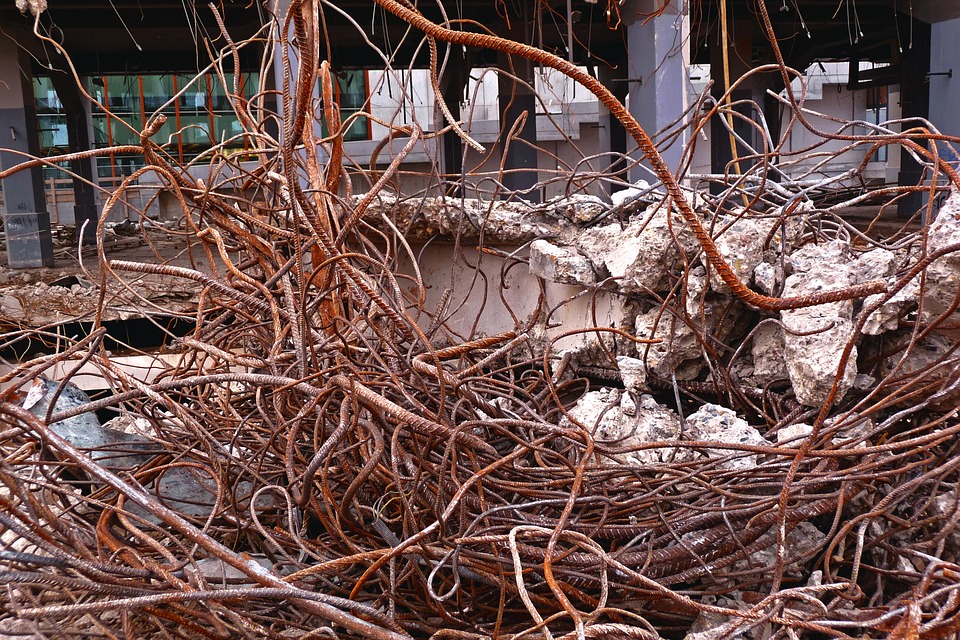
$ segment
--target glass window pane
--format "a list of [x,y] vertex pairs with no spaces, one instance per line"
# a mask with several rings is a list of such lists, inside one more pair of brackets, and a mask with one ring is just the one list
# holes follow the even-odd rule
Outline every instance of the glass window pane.
[[[171,75],[166,74],[162,75],[141,75],[144,106],[146,112],[148,116],[153,114],[159,110],[163,105],[169,101],[174,94],[173,89],[173,79]],[[174,115],[174,106],[171,104],[163,111],[169,116]]]
[[34,93],[36,104],[36,110],[38,114],[53,113],[58,113],[62,111],[62,105],[53,86],[52,80],[48,77],[38,77],[34,79]]

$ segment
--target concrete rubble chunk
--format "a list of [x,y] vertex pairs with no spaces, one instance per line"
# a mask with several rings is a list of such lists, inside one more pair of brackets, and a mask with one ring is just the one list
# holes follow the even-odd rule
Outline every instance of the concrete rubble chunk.
[[635,200],[651,191],[650,184],[643,180],[639,180],[630,187],[611,193],[610,197],[614,207],[621,207]]
[[777,292],[784,278],[783,267],[779,264],[772,264],[768,262],[761,262],[755,267],[753,275],[754,282],[759,292],[765,295],[772,296]]
[[554,198],[541,207],[563,217],[576,224],[587,224],[592,222],[602,215],[610,210],[610,205],[606,203],[599,197],[585,194],[573,194]]
[[862,284],[870,282],[885,280],[896,272],[897,264],[897,257],[894,252],[881,248],[877,248],[861,254],[855,260],[850,263],[851,273],[851,278],[854,284]]
[[626,356],[617,356],[616,360],[622,382],[627,390],[634,391],[642,390],[646,384],[646,367],[643,361],[637,358]]
[[[771,446],[771,443],[761,436],[760,432],[737,415],[734,411],[722,406],[708,403],[703,405],[693,414],[687,417],[685,427],[685,438],[689,440],[719,442],[736,445]],[[742,470],[757,466],[758,454],[738,454],[733,449],[707,448],[704,451],[709,458],[724,458],[733,455],[737,456],[720,464],[721,469]]]
[[[826,539],[826,535],[810,522],[803,521],[787,531],[784,546],[785,576],[795,579],[802,575],[802,570],[798,562],[816,554],[822,547]],[[777,553],[776,546],[777,535],[774,529],[764,534],[758,542],[767,542],[766,546],[752,553],[746,558],[737,561],[732,568],[733,572],[756,570],[775,566]]]
[[[754,628],[746,618],[742,620],[710,611],[699,612],[683,640],[760,640],[764,638],[763,628]],[[704,598],[704,603],[735,610],[746,610],[750,608],[743,600],[743,594],[736,590],[718,598],[711,596]]]
[[778,324],[768,322],[759,326],[753,334],[751,345],[751,352],[753,367],[749,380],[754,386],[763,387],[777,380],[783,380],[789,377],[789,372],[783,356],[784,352],[784,333],[782,327]]
[[[900,321],[908,309],[916,305],[919,292],[919,276],[909,282],[888,300],[884,302],[875,310],[868,315],[863,327],[863,333],[867,335],[879,335],[899,328]],[[863,306],[865,310],[882,301],[886,294],[879,293],[864,298]]]
[[[640,396],[612,388],[604,388],[584,394],[568,412],[571,418],[582,424],[593,433],[596,443],[626,451],[609,454],[610,458],[622,464],[631,466],[676,461],[677,454],[683,451],[670,446],[645,449],[636,449],[646,443],[678,441],[681,435],[681,424],[678,416],[670,409],[657,403],[653,397],[645,394]],[[561,426],[572,426],[570,420],[565,417],[561,420]]]
[[868,439],[875,429],[876,425],[873,420],[855,413],[850,413],[831,417],[825,421],[823,429],[828,433],[832,432],[832,439],[835,444],[852,447],[865,447],[871,444]]
[[557,246],[545,240],[537,240],[530,244],[529,253],[529,266],[531,273],[546,280],[563,284],[589,286],[596,283],[596,275],[589,260],[575,248]]
[[[115,472],[135,471],[166,451],[161,443],[136,432],[139,428],[134,417],[132,426],[129,417],[125,417],[126,427],[131,432],[102,427],[94,412],[85,412],[51,424],[49,428],[74,446],[82,450],[100,465]],[[158,479],[144,487],[167,506],[183,515],[206,519],[217,505],[218,487],[210,475],[188,466],[175,466],[164,471]],[[47,414],[59,383],[46,378],[37,378],[23,401],[23,407],[43,420]],[[72,383],[68,383],[56,400],[54,414],[91,403],[87,394]],[[249,502],[252,494],[252,484],[244,481],[237,483],[235,494],[239,503]],[[131,502],[127,507],[131,512],[152,522],[160,522],[157,517]],[[221,509],[229,506],[221,503]],[[272,503],[273,497],[266,496]]]
[[25,316],[23,305],[19,298],[13,295],[4,295],[0,301],[0,316],[13,321],[17,321],[22,320]]
[[801,446],[806,438],[812,434],[813,430],[813,426],[805,423],[796,423],[777,430],[776,437],[778,445],[788,444],[790,446],[795,448]]
[[933,509],[937,516],[943,519],[944,524],[949,527],[949,533],[946,539],[951,548],[950,550],[956,559],[960,559],[960,527],[958,513],[960,509],[960,501],[958,501],[958,493],[956,489],[950,489],[940,493],[934,498],[932,505]]
[[[211,588],[225,588],[243,585],[251,585],[256,583],[247,574],[219,559],[214,557],[206,557],[186,566],[184,571],[191,583],[198,588],[202,583]],[[247,554],[248,558],[258,563],[267,570],[273,570],[273,562],[263,554]]]
[[[781,317],[784,329],[784,349],[787,369],[797,400],[805,406],[818,406],[824,404],[839,374],[840,383],[836,400],[841,399],[853,385],[857,372],[856,364],[857,350],[853,346],[843,371],[839,371],[841,357],[847,345],[854,337],[853,302],[848,300],[783,311]],[[807,244],[788,258],[794,273],[786,278],[784,295],[789,298],[849,287],[854,282],[851,266],[852,259],[847,243],[833,241],[819,245]]]
[[[154,456],[164,451],[159,443],[151,439],[117,430],[102,427],[95,414],[87,412],[50,424],[50,429],[74,446],[86,451],[92,459],[113,470],[124,470],[137,468],[145,464]],[[22,406],[42,420],[46,417],[59,383],[45,378],[37,378],[28,391]],[[82,406],[90,402],[88,395],[72,384],[67,384],[57,399],[54,409],[55,413]]]
[[[795,579],[803,575],[799,561],[807,559],[816,554],[822,547],[826,539],[826,535],[810,522],[804,521],[788,531],[784,543],[784,573],[786,577]],[[768,545],[734,564],[733,571],[742,570],[746,571],[775,566],[777,557],[776,544],[776,531],[770,531],[761,538],[761,542],[766,541]]]
[[[520,202],[486,201],[473,198],[436,197],[420,198],[399,198],[393,195],[380,193],[365,211],[365,218],[373,224],[383,226],[382,218],[386,217],[411,240],[424,240],[437,235],[452,237],[459,234],[462,240],[477,240],[482,234],[486,242],[519,245],[542,237],[557,237],[564,226],[569,226],[569,222],[560,216],[548,214],[544,209]],[[357,205],[364,196],[357,195],[353,197],[353,206]]]
[[671,273],[673,265],[681,256],[681,249],[688,256],[697,248],[696,239],[678,215],[668,214],[666,209],[661,206],[651,208],[625,225],[614,223],[581,230],[568,231],[569,243],[574,244],[598,267],[603,268],[608,274],[616,279],[616,285],[621,292],[629,294],[648,294],[651,290],[656,292],[669,290],[672,282]]
[[[737,217],[721,217],[714,222],[715,243],[720,254],[727,264],[740,280],[749,286],[756,269],[764,260],[764,244],[777,222],[776,218],[745,216]],[[710,286],[716,293],[731,294],[729,286],[723,281],[711,266]],[[701,260],[705,267],[709,264],[705,255],[701,255]]]
[[660,342],[638,346],[638,357],[646,364],[648,371],[662,378],[670,379],[673,375],[679,380],[693,380],[698,376],[704,365],[702,346],[691,329],[686,323],[669,313],[661,313],[658,307],[636,317],[635,332],[636,337],[655,339]]
[[[953,251],[937,259],[926,269],[925,284],[923,295],[923,306],[922,321],[929,322],[934,320],[953,306],[955,300],[960,293],[960,252]],[[927,252],[933,253],[960,242],[960,192],[953,189],[933,221],[927,228]],[[953,323],[960,321],[960,310],[954,310],[945,321]]]

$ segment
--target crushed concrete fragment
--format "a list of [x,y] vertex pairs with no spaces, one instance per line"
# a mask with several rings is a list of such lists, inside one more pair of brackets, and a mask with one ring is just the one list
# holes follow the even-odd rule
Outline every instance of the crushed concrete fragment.
[[[394,195],[380,193],[365,211],[365,218],[375,225],[383,225],[382,219],[387,218],[411,240],[426,240],[438,234],[449,238],[459,234],[462,240],[478,240],[482,234],[486,242],[517,245],[526,243],[538,238],[551,238],[559,236],[561,228],[570,226],[567,218],[552,209],[548,210],[523,202],[487,201],[471,198],[435,197],[425,198],[399,198]],[[353,206],[357,205],[364,196],[357,195],[353,197]]]
[[110,420],[103,424],[103,428],[117,431],[146,438],[152,438],[154,435],[154,430],[150,421],[145,418],[128,413],[125,413]]
[[[752,277],[764,258],[764,243],[778,221],[774,218],[747,216],[741,216],[736,218],[722,217],[715,221],[715,229],[719,230],[719,234],[715,237],[715,243],[720,254],[731,269],[741,281],[749,285]],[[710,286],[716,293],[731,294],[731,289],[722,280],[712,267],[711,266]],[[701,255],[701,260],[706,268],[710,265],[705,255]]]
[[25,316],[23,305],[19,298],[13,295],[4,295],[0,301],[0,317],[14,321],[22,320]]
[[[817,553],[823,546],[827,536],[810,522],[802,521],[794,528],[788,531],[784,543],[784,576],[789,579],[799,579],[802,575],[802,568],[800,562],[808,559]],[[776,566],[777,554],[776,543],[777,535],[775,531],[768,531],[757,543],[767,542],[766,546],[752,553],[747,558],[736,561],[731,568],[732,572],[755,570],[759,568],[767,568]]]
[[[825,402],[837,377],[843,352],[854,336],[853,302],[848,300],[783,311],[781,317],[784,329],[784,346],[787,369],[797,400],[805,406],[819,406]],[[794,273],[786,278],[784,295],[790,298],[849,287],[854,282],[848,245],[838,240],[819,245],[807,244],[788,258]],[[836,400],[842,399],[852,386],[857,373],[856,363],[857,349],[853,346],[841,375]]]
[[[763,625],[757,627],[747,619],[739,619],[733,616],[727,616],[710,611],[703,611],[698,614],[683,640],[761,640],[765,637]],[[743,600],[743,594],[736,589],[725,596],[717,598],[710,596],[704,598],[705,604],[711,604],[733,610],[746,610],[750,608]]]
[[[145,464],[154,456],[163,451],[156,441],[115,430],[102,428],[95,414],[87,412],[50,424],[50,429],[74,446],[87,452],[92,459],[113,470],[125,470],[139,467]],[[48,413],[51,401],[59,385],[54,381],[39,377],[28,391],[22,406],[43,421]],[[69,382],[58,397],[55,407],[55,413],[79,407],[90,402],[89,396]]]
[[851,249],[848,243],[840,240],[833,240],[819,244],[809,243],[797,249],[787,256],[785,261],[789,272],[793,274],[815,272],[831,267],[841,270],[845,276],[849,278],[850,274],[846,266],[852,259]]
[[[919,276],[909,282],[889,299],[881,304],[875,311],[871,312],[865,321],[862,331],[867,335],[877,335],[898,329],[902,318],[910,308],[916,306],[919,293]],[[863,309],[867,309],[880,302],[887,294],[879,293],[864,298]]]
[[759,291],[765,295],[772,296],[777,293],[784,278],[783,267],[779,264],[773,264],[766,262],[761,262],[755,268],[753,274],[754,283]]
[[[922,322],[929,322],[934,320],[953,306],[960,292],[960,252],[954,251],[937,259],[926,269],[923,305]],[[933,253],[960,242],[960,192],[953,189],[939,211],[936,217],[927,228],[927,253]],[[960,310],[954,310],[946,321],[955,323],[960,319]]]
[[752,371],[748,379],[754,386],[763,387],[775,381],[787,379],[790,375],[784,357],[784,333],[782,327],[778,324],[769,321],[758,326],[753,333],[751,345]]
[[569,243],[578,247],[592,262],[616,280],[616,285],[621,292],[631,294],[643,294],[668,290],[672,284],[671,270],[673,263],[681,257],[681,250],[688,255],[697,249],[696,239],[678,215],[668,214],[665,207],[652,207],[644,214],[633,219],[624,226],[614,223],[586,229],[568,231]]
[[575,248],[557,246],[545,240],[537,240],[530,244],[529,253],[529,266],[531,273],[548,281],[564,284],[590,286],[596,283],[596,275],[589,260]]
[[638,391],[643,389],[646,385],[646,367],[643,361],[637,358],[626,356],[617,356],[616,360],[622,383],[627,390],[632,391]]
[[[184,570],[191,584],[198,588],[202,585],[208,588],[227,588],[246,585],[258,584],[245,573],[217,558],[207,557],[187,565]],[[262,554],[245,554],[247,558],[256,562],[267,570],[274,570],[274,563],[266,556]]]
[[559,215],[576,224],[589,224],[610,210],[610,206],[597,196],[582,194],[572,194],[568,196],[558,196],[545,203],[542,208],[546,210],[553,210]]
[[898,260],[894,252],[879,247],[870,251],[863,253],[850,263],[851,278],[854,284],[860,284],[884,280],[895,274]]
[[788,444],[793,447],[797,447],[803,444],[804,439],[810,436],[813,431],[813,426],[808,424],[800,423],[796,423],[783,427],[777,431],[776,436],[778,445],[784,444]]
[[[687,417],[685,427],[685,438],[689,440],[718,442],[735,445],[770,446],[770,442],[763,438],[757,429],[751,426],[732,410],[722,406],[708,403],[703,405],[694,413]],[[737,456],[723,462],[719,466],[724,469],[739,470],[752,468],[757,465],[758,455],[753,453],[747,454],[739,453],[732,449],[706,448],[704,451],[709,458],[723,458]]]
[[[85,412],[51,424],[50,429],[103,466],[116,472],[135,471],[166,451],[161,443],[143,435],[102,427],[94,412]],[[187,516],[206,520],[217,507],[222,509],[228,506],[218,500],[218,483],[207,473],[202,473],[193,466],[177,465],[162,472],[161,476],[145,487],[169,508]],[[46,416],[59,383],[45,378],[37,378],[23,402],[23,407],[43,420]],[[91,402],[87,394],[72,383],[67,383],[54,404],[54,413],[81,407]],[[239,505],[244,509],[252,496],[252,483],[245,481],[237,482],[235,492]],[[161,522],[156,516],[136,504],[131,503],[127,507],[131,512],[151,522]],[[274,498],[267,494],[266,499],[272,504]]]
[[932,507],[936,515],[944,519],[944,526],[940,529],[949,531],[946,535],[946,540],[951,548],[949,550],[956,560],[960,555],[960,515],[958,511],[960,504],[958,500],[958,493],[956,489],[950,489],[939,494],[932,500]]
[[833,443],[847,447],[863,447],[871,445],[869,438],[874,431],[876,426],[873,420],[855,413],[843,414],[829,418],[825,421],[823,430],[832,434]]
[[658,307],[636,317],[635,335],[639,337],[659,340],[659,342],[640,346],[638,350],[639,358],[644,361],[649,371],[660,377],[668,379],[674,376],[679,380],[692,380],[696,378],[704,366],[702,346],[689,326],[669,313],[662,313]]
[[[675,447],[667,446],[642,449],[637,448],[651,443],[677,441],[681,435],[681,424],[678,416],[670,409],[657,403],[652,396],[644,394],[635,400],[634,394],[611,388],[604,388],[584,394],[568,412],[570,417],[583,425],[592,432],[597,444],[618,450],[604,456],[626,465],[632,466],[675,461],[678,451]],[[565,417],[561,420],[561,426],[572,426],[569,418]]]
[[645,180],[639,180],[630,187],[611,193],[610,198],[614,207],[621,207],[651,192],[651,187]]

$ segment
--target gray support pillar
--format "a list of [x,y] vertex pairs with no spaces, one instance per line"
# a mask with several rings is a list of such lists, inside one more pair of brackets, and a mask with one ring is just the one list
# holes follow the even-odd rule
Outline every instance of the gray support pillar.
[[[85,160],[75,160],[70,163],[70,168],[74,175],[73,181],[74,197],[74,215],[77,232],[83,231],[83,244],[95,244],[98,219],[98,209],[95,190],[95,159],[90,158]],[[93,149],[90,141],[88,113],[78,88],[72,75],[57,73],[52,76],[54,87],[66,113],[69,150],[72,153]]]
[[[678,119],[687,106],[687,88],[689,72],[689,29],[688,0],[677,0],[666,5],[658,16],[649,17],[661,9],[662,2],[655,0],[628,0],[621,8],[621,15],[626,27],[628,44],[629,107],[631,113],[654,140],[669,167],[674,171],[678,168],[686,138],[686,132],[667,149],[662,148],[656,135]],[[635,167],[631,172],[631,180],[648,179],[650,175]]]
[[[454,120],[459,121],[461,117],[461,105],[469,77],[469,67],[462,47],[454,46],[450,48],[446,66],[438,81],[442,97]],[[449,131],[442,136],[442,169],[448,185],[456,185],[450,195],[460,195],[462,186],[459,181],[463,168],[463,141],[455,131]],[[438,105],[434,116],[435,128],[439,129],[447,125]]]
[[[536,99],[532,89],[534,82],[534,65],[529,60],[513,57],[513,72],[522,82],[518,82],[504,73],[499,73],[499,100],[502,160],[504,171],[503,183],[507,190],[530,202],[537,203],[541,201],[540,190],[532,188],[538,183],[538,156],[536,122]],[[510,72],[510,59],[502,53],[498,58],[498,68]],[[526,119],[522,127],[515,131],[513,137],[508,139],[509,133],[524,114]]]
[[[901,117],[905,119],[913,117],[929,119],[930,111],[930,85],[929,80],[931,49],[931,25],[914,18],[912,28],[912,46],[904,51],[901,66]],[[908,151],[905,145],[900,145],[900,168],[898,179],[898,186],[915,186],[921,184],[924,176],[924,169]],[[917,192],[907,195],[898,202],[897,216],[903,218],[913,217],[925,204],[925,194]],[[927,144],[922,141],[917,141],[921,144]]]
[[[608,172],[611,179],[627,182],[627,166],[626,155],[628,148],[628,138],[625,127],[600,103],[598,117],[598,122],[600,129],[600,152],[608,154],[609,167]],[[616,61],[616,65],[613,69],[606,65],[598,65],[596,77],[604,86],[608,88],[621,103],[625,103],[628,90],[627,65],[627,58],[624,56]],[[610,183],[604,186],[608,194],[621,190],[625,188],[622,184]]]
[[[34,169],[19,171],[2,180],[5,208],[3,217],[9,266],[13,268],[29,268],[53,266],[54,262],[49,216],[46,210],[42,171],[39,167]],[[8,169],[27,160],[23,153],[39,155],[39,138],[29,56],[10,38],[0,38],[0,168]],[[9,153],[16,150],[22,153]]]

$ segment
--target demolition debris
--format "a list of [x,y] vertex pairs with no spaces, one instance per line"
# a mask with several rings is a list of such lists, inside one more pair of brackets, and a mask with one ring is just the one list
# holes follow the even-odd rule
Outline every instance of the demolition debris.
[[[10,362],[0,414],[0,575],[6,586],[0,611],[0,635],[66,636],[310,638],[643,638],[948,637],[958,629],[960,482],[958,321],[960,304],[960,183],[951,167],[909,136],[883,128],[883,144],[908,144],[932,172],[914,192],[950,195],[930,225],[904,220],[885,240],[811,199],[810,176],[765,182],[774,160],[760,149],[742,177],[671,175],[645,134],[623,109],[610,109],[635,138],[658,181],[631,185],[616,200],[580,192],[532,205],[504,191],[482,198],[464,175],[459,197],[405,193],[399,163],[369,174],[341,156],[343,129],[328,65],[317,60],[315,28],[298,9],[275,24],[276,46],[292,47],[282,103],[297,106],[285,117],[236,101],[238,121],[258,152],[255,169],[225,151],[203,181],[162,153],[159,115],[146,123],[138,151],[182,198],[178,224],[142,232],[146,243],[166,234],[189,245],[180,261],[116,259],[100,245],[90,274],[68,286],[34,282],[4,289],[0,307],[7,346],[32,335],[46,346]],[[545,52],[480,33],[467,44],[527,57],[576,77],[576,68]],[[427,36],[426,47],[465,36],[429,23],[403,3],[377,2]],[[106,325],[145,317],[164,337],[146,353],[137,331],[120,336]],[[120,347],[159,363],[146,378],[117,360]],[[439,134],[397,125],[391,135],[432,140]],[[320,113],[330,137],[320,140],[303,114]],[[355,195],[340,181],[344,175],[371,187]],[[229,49],[218,70],[239,75]],[[281,143],[265,132],[267,120],[282,125]],[[845,147],[870,149],[878,140],[867,135]],[[177,332],[157,318],[190,319]],[[832,147],[810,149],[825,167]],[[92,368],[100,385],[76,385]]]

